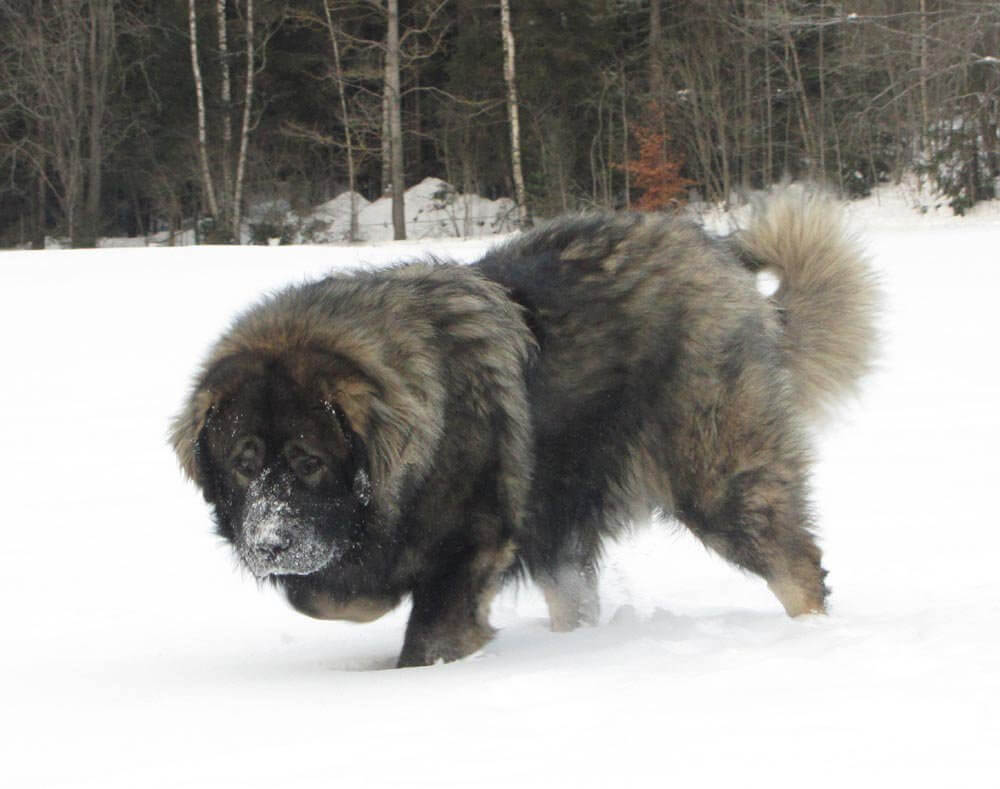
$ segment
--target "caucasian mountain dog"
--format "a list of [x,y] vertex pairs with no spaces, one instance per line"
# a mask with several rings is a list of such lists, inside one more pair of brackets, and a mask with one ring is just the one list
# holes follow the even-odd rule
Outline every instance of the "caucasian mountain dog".
[[[256,577],[272,579],[296,609],[313,617],[368,621],[413,598],[399,666],[458,659],[481,648],[493,635],[488,617],[491,601],[504,580],[526,573],[544,590],[554,630],[566,630],[598,619],[597,575],[603,541],[655,511],[674,517],[728,561],[763,577],[790,616],[824,611],[827,590],[809,508],[807,424],[853,387],[871,363],[876,292],[862,254],[845,231],[836,204],[820,196],[787,190],[765,203],[745,230],[720,241],[685,219],[638,214],[570,216],[502,243],[473,265],[433,261],[332,276],[267,297],[240,316],[210,350],[171,434],[179,460],[211,505],[218,529]],[[756,271],[775,271],[781,285],[771,297],[758,291]]]

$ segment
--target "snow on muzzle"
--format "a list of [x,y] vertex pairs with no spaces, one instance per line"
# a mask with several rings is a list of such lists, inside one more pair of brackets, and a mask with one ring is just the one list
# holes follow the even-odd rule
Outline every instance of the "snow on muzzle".
[[250,483],[245,504],[238,552],[246,565],[258,579],[273,575],[304,575],[317,571],[334,559],[339,549],[321,539],[315,527],[291,501],[291,485],[279,482],[268,483],[269,476],[266,472]]

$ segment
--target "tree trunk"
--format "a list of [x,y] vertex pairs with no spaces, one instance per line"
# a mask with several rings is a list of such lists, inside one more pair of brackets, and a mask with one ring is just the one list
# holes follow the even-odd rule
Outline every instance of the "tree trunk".
[[763,187],[770,187],[774,180],[774,137],[773,114],[773,95],[771,79],[771,61],[769,32],[768,3],[764,3],[762,7],[763,11],[763,18],[762,33],[764,53],[763,57],[765,90],[764,103],[764,109],[766,136],[766,147],[764,161]]
[[629,140],[630,128],[629,128],[627,107],[628,95],[625,64],[622,60],[620,69],[621,83],[621,104],[622,126],[622,159],[624,175],[624,188],[625,210],[631,210],[631,202],[630,195],[631,181],[629,167],[623,166],[630,161]]
[[242,119],[240,147],[232,206],[232,235],[234,243],[241,244],[242,199],[250,126],[250,122],[254,91],[255,66],[254,61],[255,52],[254,45],[254,9],[253,0],[247,0],[246,21],[246,77],[243,115]]
[[749,0],[744,0],[742,7],[741,31],[743,63],[742,74],[744,92],[743,97],[743,104],[742,133],[735,136],[740,140],[741,151],[735,152],[741,163],[741,171],[740,180],[743,191],[748,193],[751,187],[753,155],[752,151],[753,143],[753,107],[754,103],[752,85],[750,20]]
[[663,38],[660,0],[651,0],[649,21],[650,27],[648,44],[649,48],[648,57],[650,97],[654,107],[658,110],[656,117],[663,120],[656,132],[665,133],[665,116],[662,110],[665,80],[662,60]]
[[343,71],[337,34],[333,23],[328,0],[324,0],[324,11],[333,51],[334,59],[335,74],[343,122],[348,174],[348,185],[350,198],[350,214],[349,241],[353,242],[358,240],[359,235],[357,197],[356,190],[356,177],[354,159],[353,142],[346,98]]
[[826,178],[826,134],[825,121],[827,109],[826,105],[825,46],[824,34],[825,26],[825,1],[821,0],[819,5],[820,17],[818,36],[818,55],[819,105],[817,109],[819,167],[821,178]]
[[927,11],[926,6],[926,0],[920,0],[920,65],[919,86],[921,109],[921,126],[918,138],[921,156],[926,150],[926,137],[929,127],[929,113],[927,87],[928,63]]
[[45,245],[46,215],[46,182],[43,174],[47,163],[43,155],[38,167],[35,195],[36,205],[35,210],[36,214],[32,239],[32,249],[44,249]]
[[[390,92],[388,80],[383,76],[381,131],[380,135],[381,153],[381,196],[391,196],[392,181],[391,162],[392,161],[389,111],[390,103],[389,96]],[[383,63],[383,72],[387,75],[387,65]]]
[[791,29],[791,16],[788,10],[787,3],[783,2],[781,28],[785,46],[785,56],[783,60],[783,66],[787,79],[793,86],[797,99],[798,112],[796,113],[804,150],[809,163],[809,177],[815,179],[817,174],[815,170],[817,161],[815,138],[815,130],[796,44]]
[[195,0],[189,0],[189,21],[190,47],[192,62],[192,69],[195,82],[197,105],[199,155],[201,166],[202,187],[211,217],[218,221],[219,213],[212,177],[208,161],[207,138],[207,130],[203,82],[199,63],[197,37],[196,6]]
[[501,12],[501,23],[504,57],[504,77],[507,89],[507,102],[511,147],[512,174],[515,190],[515,199],[518,209],[519,224],[522,228],[530,226],[531,222],[528,210],[522,166],[518,99],[516,87],[515,54],[515,43],[512,31],[509,0],[500,0]]
[[100,229],[102,181],[104,154],[103,148],[104,138],[102,131],[105,126],[112,52],[115,38],[114,4],[107,1],[102,3],[91,2],[88,7],[88,19],[89,23],[87,59],[88,114],[88,153],[83,203],[83,215],[79,224],[79,245],[84,246],[96,246]]
[[222,149],[221,160],[222,186],[220,207],[222,215],[217,219],[224,224],[231,218],[234,208],[231,204],[233,194],[232,149],[232,92],[226,16],[226,0],[216,0],[217,27],[220,69],[220,111],[222,131]]
[[390,147],[390,172],[392,199],[392,216],[394,236],[395,241],[406,239],[404,200],[404,169],[401,112],[399,19],[398,0],[387,0],[388,20],[386,62],[386,87],[388,103],[388,112]]

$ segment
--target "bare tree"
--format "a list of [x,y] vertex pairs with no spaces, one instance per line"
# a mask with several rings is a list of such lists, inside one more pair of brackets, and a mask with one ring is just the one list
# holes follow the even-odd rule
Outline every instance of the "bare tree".
[[515,191],[515,200],[518,206],[519,222],[522,227],[530,225],[521,159],[521,147],[518,99],[516,85],[515,42],[511,25],[510,0],[501,0],[501,26],[504,54],[504,76],[506,87],[511,152],[512,174]]
[[223,183],[222,196],[222,213],[227,216],[231,214],[231,207],[229,203],[233,195],[233,177],[231,157],[232,141],[232,93],[230,61],[228,46],[227,0],[216,0],[216,21],[218,40],[218,58],[220,70],[220,111],[222,131],[222,153],[220,165]]
[[253,103],[255,75],[254,52],[254,0],[246,0],[246,65],[245,90],[239,152],[237,160],[237,169],[232,212],[232,234],[235,239],[239,239],[242,215],[242,200],[251,121],[251,111]]
[[[246,57],[243,78],[244,91],[238,153],[233,157],[233,84],[228,27],[229,23],[229,0],[215,0],[215,15],[219,62],[219,79],[216,117],[211,125],[207,110],[205,80],[201,69],[196,0],[188,0],[190,47],[193,74],[196,92],[199,154],[203,192],[208,211],[214,221],[213,240],[227,240],[239,244],[241,232],[243,194],[254,96],[255,77],[259,68],[255,61],[255,16],[253,0],[245,0],[242,18],[242,35]],[[220,155],[212,158],[212,125],[217,129],[216,135],[221,136]],[[216,178],[221,178],[222,190],[216,187]]]
[[665,79],[663,65],[663,36],[661,6],[660,0],[651,0],[650,4],[649,21],[648,52],[648,80],[650,96],[650,100],[658,105],[662,105],[664,98],[664,89]]
[[110,147],[108,137],[111,124],[110,102],[117,40],[117,17],[115,0],[61,0],[51,3],[24,3],[0,0],[0,15],[6,23],[0,50],[0,99],[26,121],[7,139],[7,147],[31,162],[40,185],[46,186],[56,197],[66,223],[66,232],[73,246],[94,246],[99,232],[103,169]]
[[[389,172],[391,153],[388,148],[382,149],[382,140],[389,141],[385,101],[384,41],[374,41],[358,36],[358,19],[365,20],[370,7],[359,16],[351,5],[333,0],[323,0],[318,13],[304,5],[289,8],[289,20],[302,27],[322,30],[330,43],[331,66],[319,74],[319,79],[333,83],[339,110],[339,130],[332,130],[322,123],[306,124],[286,121],[281,128],[285,135],[330,149],[343,156],[350,198],[350,223],[347,239],[352,241],[360,240],[358,192],[358,172],[368,158],[379,158],[386,165],[382,181],[388,192],[391,184]],[[385,8],[375,6],[381,15]]]
[[356,188],[356,174],[354,156],[354,147],[350,121],[347,104],[344,73],[341,59],[338,32],[331,15],[329,0],[323,0],[323,7],[325,20],[331,43],[334,60],[334,71],[343,122],[345,148],[347,163],[350,212],[349,240],[353,242],[359,238],[357,195]]
[[400,57],[399,16],[398,0],[387,0],[387,28],[385,64],[386,72],[385,80],[390,154],[390,172],[392,203],[392,218],[395,240],[406,239],[404,200],[404,164],[401,108]]
[[199,156],[201,167],[202,186],[204,198],[207,202],[210,215],[216,220],[219,216],[219,209],[215,193],[214,182],[209,164],[207,122],[204,93],[204,82],[201,71],[198,44],[196,0],[189,0],[189,31],[192,68],[196,91]]

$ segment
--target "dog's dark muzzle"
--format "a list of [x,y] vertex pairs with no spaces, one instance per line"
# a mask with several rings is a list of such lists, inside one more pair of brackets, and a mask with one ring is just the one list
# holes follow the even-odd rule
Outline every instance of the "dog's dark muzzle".
[[305,575],[319,570],[331,560],[336,552],[334,548],[319,537],[315,528],[290,504],[272,496],[260,495],[249,498],[243,516],[240,555],[255,577],[262,578],[272,575]]

